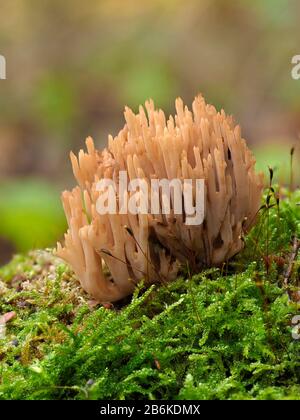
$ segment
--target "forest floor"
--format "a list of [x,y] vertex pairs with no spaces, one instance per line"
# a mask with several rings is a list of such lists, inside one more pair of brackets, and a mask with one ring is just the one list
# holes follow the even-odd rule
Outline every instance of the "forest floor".
[[24,255],[18,255],[7,265],[0,269],[0,399],[300,399],[300,259],[299,255],[300,221],[300,190],[293,192],[269,189],[266,193],[257,224],[246,239],[244,251],[220,268],[211,268],[191,277],[185,269],[177,280],[167,285],[156,285],[147,289],[140,284],[132,297],[114,305],[99,305],[84,293],[71,270],[49,250],[37,250]]

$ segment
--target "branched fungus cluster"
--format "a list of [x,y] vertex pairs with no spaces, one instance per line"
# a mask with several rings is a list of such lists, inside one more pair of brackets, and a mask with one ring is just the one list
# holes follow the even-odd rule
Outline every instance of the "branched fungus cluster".
[[[146,102],[145,109],[141,107],[136,115],[128,108],[124,109],[126,124],[116,137],[109,136],[108,147],[102,151],[96,150],[92,139],[86,139],[87,153],[81,150],[78,157],[71,153],[73,171],[79,186],[63,193],[62,200],[69,227],[63,247],[58,243],[57,254],[71,265],[85,290],[100,302],[116,301],[132,293],[136,284],[142,279],[147,283],[170,281],[175,278],[181,266],[187,263],[192,271],[212,266],[217,266],[231,258],[243,248],[243,236],[253,225],[260,205],[262,178],[254,172],[255,159],[241,136],[240,128],[224,111],[218,112],[213,106],[206,104],[201,95],[194,99],[191,112],[180,99],[176,99],[176,115],[166,119],[163,110],[156,110],[152,101]],[[204,222],[198,225],[186,225],[184,214],[130,214],[108,214],[99,214],[96,204],[100,193],[97,188],[98,181],[105,178],[118,182],[119,171],[126,171],[129,180],[139,178],[149,182],[153,179],[205,179]],[[130,193],[126,193],[125,200],[129,199]]]

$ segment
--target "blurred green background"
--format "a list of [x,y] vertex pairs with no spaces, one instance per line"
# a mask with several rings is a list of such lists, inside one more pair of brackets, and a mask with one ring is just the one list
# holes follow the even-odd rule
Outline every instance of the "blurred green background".
[[0,54],[5,56],[7,63],[7,80],[0,80],[0,263],[7,261],[14,252],[38,247],[51,246],[61,237],[66,227],[59,197],[60,191],[74,185],[68,156],[69,150],[78,151],[87,135],[92,135],[100,148],[105,144],[109,133],[115,134],[123,125],[123,109],[125,104],[137,109],[149,96],[168,113],[174,112],[174,100],[179,95],[189,104],[198,92],[203,93],[208,101],[234,115],[241,124],[244,136],[256,153],[259,168],[266,169],[268,164],[276,166],[278,181],[285,182],[289,176],[289,152],[292,145],[296,145],[295,170],[299,169],[300,95],[300,82],[291,78],[291,58],[300,52],[300,2],[288,0],[154,0],[150,1],[132,0],[91,0],[84,2],[77,0],[0,0]]

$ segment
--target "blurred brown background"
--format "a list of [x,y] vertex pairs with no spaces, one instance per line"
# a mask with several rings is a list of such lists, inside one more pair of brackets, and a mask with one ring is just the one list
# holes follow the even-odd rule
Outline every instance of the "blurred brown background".
[[[187,0],[157,0],[147,1],[131,0],[73,1],[41,0],[0,0],[0,54],[5,56],[7,64],[7,80],[0,81],[0,262],[7,261],[13,252],[43,246],[52,246],[62,235],[65,225],[59,199],[60,190],[73,185],[68,153],[70,149],[78,151],[87,135],[92,135],[100,147],[106,143],[108,133],[116,134],[123,124],[123,109],[125,104],[137,109],[149,96],[168,113],[174,112],[174,99],[180,95],[189,105],[197,92],[202,92],[208,101],[234,115],[241,124],[244,136],[256,152],[259,167],[265,169],[268,164],[276,166],[279,182],[285,182],[289,168],[289,151],[292,144],[297,145],[300,131],[300,81],[291,79],[292,56],[300,53],[300,2],[296,0]],[[295,164],[299,168],[299,155],[296,151]]]

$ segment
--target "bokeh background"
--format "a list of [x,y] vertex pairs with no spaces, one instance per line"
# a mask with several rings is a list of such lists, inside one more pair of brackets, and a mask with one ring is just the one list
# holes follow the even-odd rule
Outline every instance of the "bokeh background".
[[198,92],[203,93],[208,101],[234,115],[241,124],[244,136],[255,151],[259,168],[266,170],[268,164],[276,167],[279,182],[288,182],[290,148],[295,145],[294,167],[299,170],[300,82],[291,78],[291,58],[300,52],[300,2],[296,0],[153,0],[149,1],[135,0],[59,0],[0,0],[0,53],[7,58],[7,80],[0,80],[0,263],[7,262],[13,253],[39,247],[52,246],[61,238],[65,228],[65,222],[59,198],[60,191],[74,185],[68,155],[70,149],[76,152],[81,148],[87,135],[92,135],[99,147],[105,145],[109,133],[115,134],[123,125],[123,109],[126,104],[137,110],[138,105],[150,97],[168,113],[174,112],[174,99],[179,95],[189,104]]

